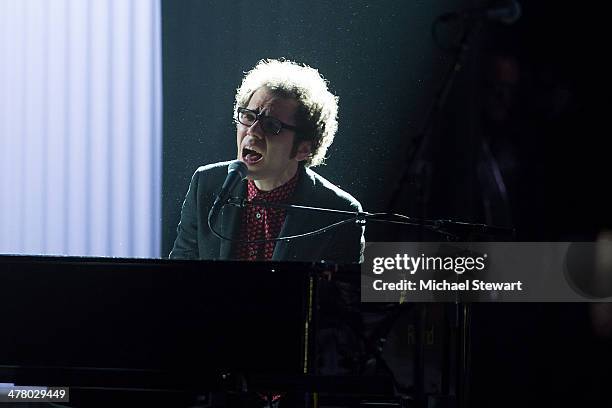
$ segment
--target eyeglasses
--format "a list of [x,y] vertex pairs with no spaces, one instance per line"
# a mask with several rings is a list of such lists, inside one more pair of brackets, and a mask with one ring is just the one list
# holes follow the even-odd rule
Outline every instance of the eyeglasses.
[[273,135],[278,135],[282,129],[287,129],[297,131],[298,127],[286,124],[275,118],[263,115],[254,111],[240,107],[237,110],[237,119],[240,124],[250,127],[258,120],[260,123],[261,127],[265,133]]

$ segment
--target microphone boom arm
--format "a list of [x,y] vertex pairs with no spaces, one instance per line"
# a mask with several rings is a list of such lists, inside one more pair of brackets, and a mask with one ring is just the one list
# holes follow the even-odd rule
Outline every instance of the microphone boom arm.
[[236,197],[232,197],[225,203],[243,208],[250,206],[258,206],[266,208],[277,208],[289,210],[298,210],[351,216],[347,218],[318,229],[297,235],[252,241],[235,239],[223,236],[214,229],[209,216],[208,225],[213,234],[221,239],[234,242],[249,243],[262,243],[295,239],[322,234],[330,230],[352,222],[359,224],[364,224],[368,221],[403,225],[423,228],[455,239],[459,238],[458,233],[475,232],[484,234],[490,233],[514,235],[514,229],[483,224],[476,224],[446,220],[428,220],[409,217],[401,214],[383,213],[372,213],[361,211],[351,211],[314,207],[300,205],[273,203],[262,201],[254,201]]

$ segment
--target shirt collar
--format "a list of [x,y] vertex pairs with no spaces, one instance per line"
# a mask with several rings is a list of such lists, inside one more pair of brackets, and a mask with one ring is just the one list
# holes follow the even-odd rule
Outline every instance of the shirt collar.
[[249,200],[257,199],[258,200],[264,200],[270,202],[280,202],[286,200],[292,196],[296,188],[300,171],[297,171],[295,175],[288,181],[282,185],[270,191],[263,191],[258,189],[253,180],[248,180],[247,188],[248,192],[247,196]]

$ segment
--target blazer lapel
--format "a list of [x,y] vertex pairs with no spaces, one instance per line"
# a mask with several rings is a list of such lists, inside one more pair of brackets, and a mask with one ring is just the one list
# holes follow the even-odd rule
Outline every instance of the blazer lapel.
[[[309,215],[302,211],[295,211],[288,210],[283,226],[281,229],[279,236],[289,236],[303,233],[312,229],[309,225]],[[299,166],[300,173],[298,182],[291,204],[300,205],[307,205],[308,198],[312,199],[314,192],[314,179],[309,176],[303,166]],[[278,241],[275,247],[272,259],[274,261],[281,261],[292,260],[297,257],[302,258],[300,255],[304,250],[303,245],[304,240],[297,239],[289,241]]]
[[[219,219],[221,235],[230,238],[235,239],[239,238],[243,209],[239,207],[231,205],[227,205],[222,208]],[[231,259],[235,245],[234,242],[226,240],[221,240],[220,246],[219,259]],[[245,198],[247,193],[247,182],[243,181],[238,187],[236,196],[240,198]]]

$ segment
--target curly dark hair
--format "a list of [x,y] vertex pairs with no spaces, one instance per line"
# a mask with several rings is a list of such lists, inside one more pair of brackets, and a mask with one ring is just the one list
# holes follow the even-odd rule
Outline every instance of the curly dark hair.
[[304,141],[312,142],[312,154],[302,163],[308,167],[323,164],[328,147],[332,144],[337,128],[338,97],[332,94],[328,89],[327,82],[315,68],[284,59],[263,59],[258,62],[254,68],[247,72],[236,92],[234,115],[239,107],[247,107],[250,99],[254,92],[262,87],[267,89],[275,96],[294,99],[299,103],[295,116],[297,129],[293,146],[292,157],[296,154],[299,144]]

